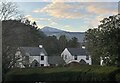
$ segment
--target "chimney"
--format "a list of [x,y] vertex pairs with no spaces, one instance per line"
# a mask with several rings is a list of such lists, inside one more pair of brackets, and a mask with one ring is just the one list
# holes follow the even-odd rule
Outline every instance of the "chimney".
[[41,45],[39,45],[39,48],[43,48],[43,46]]
[[85,46],[82,46],[82,49],[85,49]]

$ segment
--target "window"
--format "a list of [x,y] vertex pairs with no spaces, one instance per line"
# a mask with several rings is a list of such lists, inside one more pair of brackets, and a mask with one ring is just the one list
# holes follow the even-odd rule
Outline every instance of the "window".
[[44,56],[41,56],[41,60],[44,60]]
[[77,55],[75,55],[74,58],[74,60],[77,60]]
[[62,59],[64,57],[63,53],[62,55]]
[[65,59],[67,59],[67,55],[65,55]]
[[86,60],[89,60],[89,56],[86,56]]
[[41,64],[41,66],[44,66],[44,64]]
[[35,67],[39,66],[38,65],[37,61],[35,64]]

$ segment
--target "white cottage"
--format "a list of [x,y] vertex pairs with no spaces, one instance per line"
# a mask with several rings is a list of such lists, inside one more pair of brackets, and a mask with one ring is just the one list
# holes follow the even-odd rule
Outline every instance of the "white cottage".
[[17,58],[17,61],[15,65],[16,65],[16,67],[24,68],[27,67],[35,67],[46,66],[50,65],[48,63],[48,56],[46,55],[48,55],[46,51],[45,50],[42,45],[39,45],[39,47],[19,47],[17,50],[16,55],[15,53],[15,58]]
[[63,58],[67,65],[68,64],[72,62],[76,62],[82,64],[87,64],[91,65],[92,61],[91,63],[91,57],[88,55],[87,54],[85,49],[83,48],[65,48],[63,52],[61,54],[62,59]]

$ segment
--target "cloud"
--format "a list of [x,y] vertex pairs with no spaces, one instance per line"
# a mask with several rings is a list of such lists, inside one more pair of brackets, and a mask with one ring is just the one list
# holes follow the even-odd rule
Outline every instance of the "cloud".
[[[94,17],[92,18],[94,19],[90,18],[89,19],[89,15],[87,18],[85,18],[88,25],[95,27],[97,27],[100,23],[100,21],[104,19],[106,17],[111,16],[109,15],[114,15],[118,13],[117,7],[117,3],[99,3],[93,2],[95,3],[88,3],[90,4],[86,7],[86,11],[87,11],[92,14],[90,15]],[[96,15],[94,16],[92,15]]]
[[50,26],[51,25],[56,25],[59,24],[55,22],[51,22]]
[[30,21],[35,22],[33,21],[38,21],[39,19],[38,18],[34,18],[30,15],[28,15],[24,16],[30,20]]
[[[117,6],[115,8],[115,5],[117,5],[117,3],[111,3],[105,2],[97,3],[99,2],[95,2],[93,3],[88,4],[87,8],[86,6],[86,11],[87,11],[94,14],[94,13],[97,14],[104,14],[102,15],[107,14],[117,14],[118,11],[116,10],[118,9]],[[114,9],[113,10],[113,8],[114,8]]]
[[38,24],[37,25],[39,29],[40,27],[40,29],[44,27],[44,25]]
[[97,0],[52,0],[53,4],[55,2],[88,2],[99,1]]
[[119,2],[119,0],[52,0],[52,2]]
[[47,2],[51,2],[51,0],[43,0],[41,1]]
[[29,19],[31,21],[52,21],[52,19],[48,18],[35,18],[30,15],[26,15],[25,17]]
[[[62,19],[60,18],[65,19],[80,19],[83,24],[85,24],[85,28],[87,25],[87,27],[91,26],[89,27],[97,27],[100,23],[101,20],[106,17],[115,14],[113,15],[117,14],[118,10],[117,12],[118,7],[117,9],[117,3],[113,2],[115,3],[107,2],[98,2],[100,3],[96,2],[84,3],[85,2],[79,3],[72,3],[58,2],[58,0],[53,0],[55,1],[47,5],[41,9],[37,9],[32,12],[39,13],[47,13],[47,15],[52,16],[52,18],[58,19],[58,18]],[[49,21],[49,25],[52,26],[57,26],[61,24],[56,23],[56,21],[51,19],[47,20]],[[73,29],[71,25],[70,27],[70,23],[69,25],[62,26],[66,29],[71,30]]]
[[74,5],[74,6],[70,4],[62,3],[64,2],[54,2],[50,4],[49,4],[45,7],[42,9],[37,9],[32,11],[36,13],[41,12],[45,12],[49,14],[51,16],[58,18],[68,18],[72,19],[77,18],[82,18],[83,17],[83,13],[79,11],[80,7],[78,10],[77,6]]
[[91,19],[90,23],[89,24],[95,27],[97,27],[100,23],[101,20],[104,20],[102,19],[106,17],[101,15],[100,16],[96,16],[94,20]]
[[[55,1],[60,2],[119,2],[119,0],[9,0],[7,1],[18,2],[51,2]],[[5,0],[0,0],[3,1]]]
[[[37,13],[41,12],[40,13],[44,12],[48,13],[48,15],[58,18],[62,18],[73,19],[80,19],[85,17],[89,15],[99,14],[97,15],[104,14],[102,15],[107,14],[117,14],[117,8],[118,10],[117,5],[116,7],[112,7],[116,5],[118,4],[116,3],[111,3],[107,2],[109,3],[102,2],[104,3],[100,2],[102,3],[98,2],[100,3],[97,2],[85,3],[69,4],[61,1],[62,2],[58,2],[58,0],[53,0],[53,2],[44,7],[45,8],[33,10],[33,12]],[[95,0],[90,0],[93,1]]]
[[[26,15],[25,17],[27,18],[32,22],[36,21],[37,22],[41,22],[39,21],[45,22],[49,22],[47,23],[51,26],[59,24],[56,22],[55,23],[56,19],[50,18],[34,18],[30,15]],[[38,26],[41,28],[44,26],[40,24]]]

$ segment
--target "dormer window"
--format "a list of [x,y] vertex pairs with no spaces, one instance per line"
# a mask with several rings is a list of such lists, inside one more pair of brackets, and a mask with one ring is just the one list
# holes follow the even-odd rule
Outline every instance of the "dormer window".
[[77,55],[75,55],[74,58],[74,60],[77,60]]

